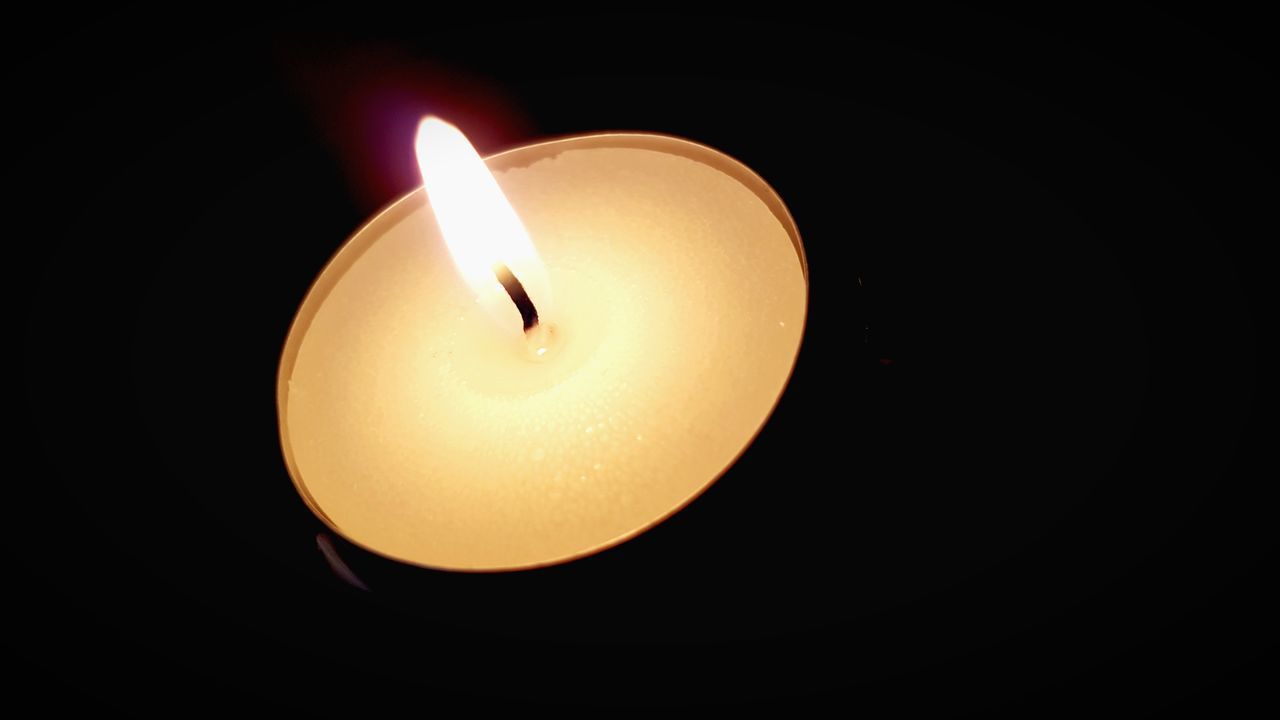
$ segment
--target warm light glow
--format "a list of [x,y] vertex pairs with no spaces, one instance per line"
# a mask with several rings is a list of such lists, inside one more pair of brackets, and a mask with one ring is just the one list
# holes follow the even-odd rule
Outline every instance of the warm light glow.
[[425,189],[439,227],[457,267],[482,306],[505,327],[517,333],[523,331],[519,312],[493,272],[496,263],[505,264],[522,284],[545,322],[551,310],[551,294],[546,271],[524,226],[486,165],[470,142],[456,126],[430,115],[420,122],[415,145]]
[[[748,168],[712,148],[669,136],[607,132],[539,143],[480,160],[454,127],[427,119],[418,144],[430,200],[417,188],[364,224],[325,267],[297,313],[280,361],[276,395],[284,460],[302,499],[330,529],[365,549],[395,560],[444,570],[495,571],[540,567],[589,555],[634,537],[691,502],[743,455],[786,387],[804,333],[808,294],[806,266],[798,232],[781,199]],[[528,331],[486,265],[503,259],[533,294],[540,292],[526,229],[555,282],[555,314]],[[450,255],[450,244],[482,293],[506,313],[501,326],[484,317]]]

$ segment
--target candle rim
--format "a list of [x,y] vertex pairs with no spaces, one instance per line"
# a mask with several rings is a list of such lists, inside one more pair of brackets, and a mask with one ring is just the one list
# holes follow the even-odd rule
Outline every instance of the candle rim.
[[[511,162],[520,154],[558,145],[573,145],[563,150],[606,148],[662,151],[651,146],[655,140],[700,153],[696,156],[672,153],[705,164],[739,181],[762,201],[787,232],[800,265],[805,293],[799,338],[785,380],[757,428],[728,462],[703,484],[654,520],[590,547],[547,560],[511,566],[470,568],[439,566],[396,556],[366,545],[348,535],[326,514],[301,480],[286,430],[289,382],[302,340],[325,299],[351,266],[373,245],[369,241],[357,247],[355,241],[366,229],[379,222],[397,222],[429,202],[422,184],[384,205],[351,232],[319,272],[304,295],[289,328],[278,365],[276,381],[276,405],[281,449],[290,480],[311,511],[331,530],[350,543],[380,557],[431,570],[480,574],[529,570],[556,565],[587,557],[625,542],[661,524],[693,502],[728,472],[754,443],[777,408],[793,376],[806,333],[810,292],[807,258],[797,224],[776,190],[756,172],[733,156],[708,145],[667,133],[628,131],[605,131],[557,136],[508,148],[482,158],[492,171],[522,168],[560,154],[540,155],[526,163]],[[718,160],[716,164],[702,162],[706,157]]]

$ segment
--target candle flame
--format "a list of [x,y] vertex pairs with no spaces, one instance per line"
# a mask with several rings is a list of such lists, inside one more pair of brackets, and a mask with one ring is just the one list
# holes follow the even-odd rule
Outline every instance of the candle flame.
[[428,198],[447,246],[461,275],[476,294],[477,302],[504,327],[510,326],[515,333],[523,330],[520,313],[495,274],[495,268],[505,265],[523,286],[541,316],[546,317],[550,307],[550,289],[546,271],[524,226],[488,168],[466,136],[456,126],[429,115],[420,122],[415,144],[418,161]]

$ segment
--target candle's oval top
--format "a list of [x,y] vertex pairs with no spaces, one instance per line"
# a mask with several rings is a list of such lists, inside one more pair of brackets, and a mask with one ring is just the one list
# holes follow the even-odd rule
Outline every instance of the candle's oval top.
[[535,567],[580,557],[630,538],[680,509],[714,482],[754,439],[781,395],[796,360],[807,311],[807,265],[795,225],[778,195],[748,168],[718,151],[677,137],[643,134],[602,134],[568,138],[513,149],[485,160],[533,239],[556,296],[554,323],[562,345],[541,362],[515,351],[477,308],[452,263],[421,188],[404,196],[361,227],[330,261],[305,298],[283,349],[277,395],[282,445],[289,473],[301,495],[321,520],[358,545],[404,562],[453,570],[497,570]]

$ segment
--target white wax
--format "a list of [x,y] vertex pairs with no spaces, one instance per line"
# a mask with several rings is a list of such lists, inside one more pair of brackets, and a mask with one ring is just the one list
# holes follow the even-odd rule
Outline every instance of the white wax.
[[[421,188],[402,198],[359,230],[323,272],[300,309],[281,361],[279,396],[282,441],[292,478],[314,511],[337,531],[359,545],[402,561],[448,569],[493,570],[542,565],[581,556],[633,536],[683,506],[719,477],[754,438],[786,385],[802,338],[807,304],[807,275],[798,236],[781,200],[749,170],[715,150],[662,135],[582,136],[508,151],[486,161],[535,242],[554,291],[556,341],[541,361],[534,358],[519,336],[481,310],[455,269]],[[520,328],[514,304],[506,322]]]

